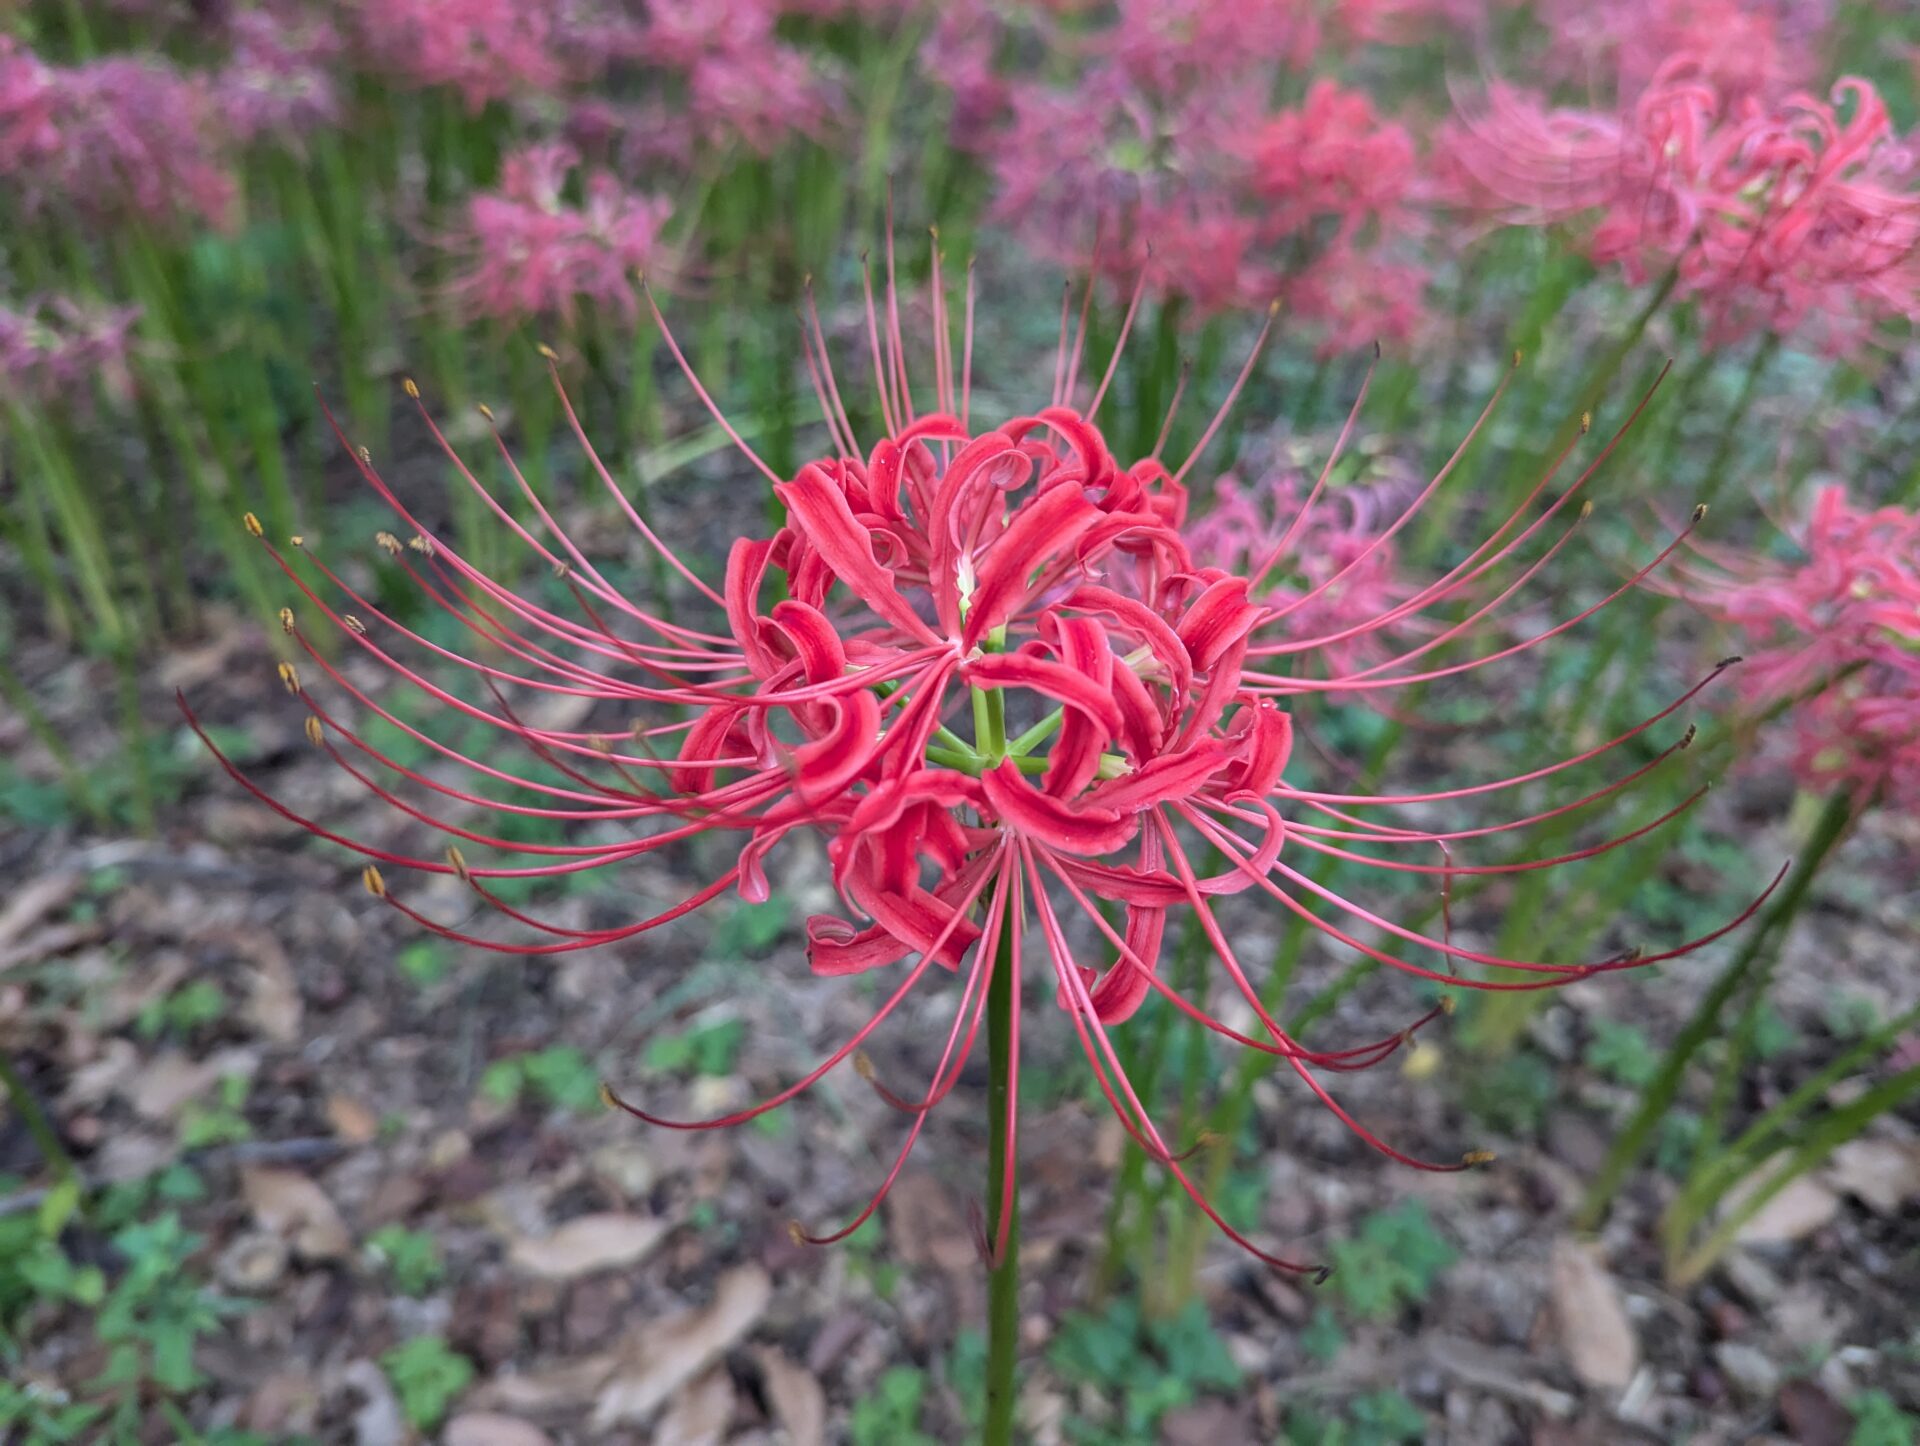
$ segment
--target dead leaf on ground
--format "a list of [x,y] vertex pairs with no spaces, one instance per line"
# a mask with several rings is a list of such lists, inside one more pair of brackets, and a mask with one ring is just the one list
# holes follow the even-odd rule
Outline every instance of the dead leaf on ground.
[[970,1273],[976,1269],[977,1257],[972,1235],[951,1191],[930,1175],[920,1172],[903,1173],[888,1194],[886,1204],[889,1239],[894,1257],[903,1265],[930,1265],[950,1274]]
[[791,1446],[824,1446],[826,1435],[826,1404],[824,1392],[816,1376],[774,1349],[764,1348],[753,1353],[760,1370],[763,1388],[776,1423],[785,1428]]
[[444,1446],[551,1446],[551,1438],[539,1428],[514,1416],[492,1412],[467,1412],[453,1418],[446,1426],[443,1438]]
[[258,931],[234,936],[235,945],[252,963],[244,1012],[245,1019],[276,1044],[293,1044],[299,1040],[304,1011],[304,1004],[293,969],[283,948],[271,934]]
[[118,1090],[140,1065],[139,1051],[130,1040],[112,1037],[101,1042],[98,1055],[72,1070],[59,1099],[64,1112],[98,1105]]
[[734,1390],[731,1379],[725,1369],[711,1369],[679,1394],[659,1423],[652,1437],[654,1446],[719,1446],[733,1412]]
[[1551,1260],[1551,1297],[1562,1347],[1572,1368],[1583,1383],[1597,1389],[1624,1390],[1631,1381],[1638,1364],[1638,1344],[1617,1284],[1601,1263],[1595,1247],[1564,1238],[1554,1245]]
[[348,1144],[365,1144],[375,1139],[379,1131],[379,1119],[367,1106],[345,1095],[336,1094],[328,1096],[324,1108],[325,1116],[334,1134]]
[[1857,1139],[1840,1146],[1833,1154],[1826,1176],[1842,1191],[1857,1199],[1880,1215],[1895,1215],[1920,1197],[1920,1142],[1880,1139]]
[[[1735,1236],[1736,1243],[1744,1245],[1789,1244],[1805,1239],[1833,1221],[1840,1211],[1841,1202],[1836,1192],[1812,1176],[1801,1176],[1790,1182],[1739,1228]],[[1746,1192],[1734,1191],[1728,1197],[1724,1209],[1729,1212],[1738,1209]]]
[[0,949],[11,945],[48,914],[64,905],[78,890],[80,880],[77,874],[56,872],[43,875],[14,889],[5,907],[0,909]]
[[337,1381],[361,1394],[364,1403],[352,1414],[355,1446],[401,1446],[409,1437],[400,1406],[385,1376],[375,1362],[363,1359],[350,1362],[339,1373]]
[[39,930],[16,942],[0,947],[0,974],[24,964],[30,964],[68,952],[101,936],[105,931],[96,923],[83,921],[53,925]]
[[1794,1440],[1802,1446],[1847,1446],[1853,1435],[1855,1423],[1850,1413],[1815,1382],[1803,1378],[1789,1381],[1781,1387],[1778,1402],[1780,1414]]
[[257,1056],[248,1049],[224,1050],[206,1059],[194,1061],[178,1050],[167,1050],[123,1082],[122,1093],[137,1114],[146,1119],[159,1122],[170,1121],[187,1102],[207,1093],[225,1074],[252,1075],[257,1067]]
[[241,1170],[242,1193],[260,1226],[286,1239],[299,1256],[310,1260],[342,1258],[351,1252],[352,1240],[334,1204],[312,1179],[292,1169],[252,1166]]
[[565,1223],[546,1237],[518,1237],[509,1247],[509,1260],[517,1269],[548,1280],[566,1280],[635,1264],[652,1252],[669,1230],[666,1222],[654,1217],[609,1212],[581,1216]]
[[684,1384],[716,1362],[748,1332],[764,1312],[771,1297],[771,1281],[766,1272],[754,1265],[730,1271],[720,1279],[711,1304],[640,1329],[620,1349],[621,1363],[599,1393],[592,1418],[592,1429],[602,1433],[618,1425],[643,1423]]

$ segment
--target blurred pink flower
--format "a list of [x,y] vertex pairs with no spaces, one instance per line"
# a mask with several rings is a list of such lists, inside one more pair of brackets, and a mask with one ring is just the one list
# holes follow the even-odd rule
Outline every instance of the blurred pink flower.
[[218,226],[226,220],[233,196],[233,182],[226,168],[218,113],[203,82],[159,59],[116,57],[69,67],[46,65],[16,42],[0,36],[0,172],[27,213],[52,206],[99,222],[137,218],[160,223],[190,214]]
[[249,142],[270,138],[287,142],[340,120],[340,102],[331,68],[345,46],[330,20],[285,5],[240,11],[231,18],[232,54],[215,79],[215,96],[224,121],[237,138]]
[[1010,119],[990,149],[998,187],[994,210],[1035,253],[1068,267],[1095,256],[1101,272],[1124,287],[1139,276],[1152,252],[1154,290],[1183,296],[1205,312],[1243,305],[1256,295],[1248,257],[1257,237],[1257,221],[1243,207],[1245,163],[1233,142],[1259,121],[1258,101],[1248,93],[1222,85],[1169,104],[1144,92],[1117,66],[1096,65],[1071,92],[1024,79],[1010,90]]
[[1143,89],[1164,95],[1214,83],[1226,72],[1262,71],[1269,75],[1276,64],[1304,67],[1314,60],[1322,33],[1316,6],[1304,0],[1129,0],[1118,7],[1117,24],[1101,38],[1100,47]]
[[1602,5],[1588,0],[1543,0],[1538,15],[1555,36],[1546,56],[1565,76],[1590,83],[1604,82],[1625,103],[1650,84],[1675,56],[1687,56],[1694,72],[1730,104],[1749,96],[1772,100],[1814,78],[1815,41],[1829,19],[1830,5],[1794,0],[1614,0]]
[[1417,591],[1401,574],[1395,542],[1381,536],[1419,487],[1394,482],[1341,487],[1307,505],[1313,493],[1307,479],[1292,468],[1273,469],[1249,488],[1230,475],[1219,479],[1204,515],[1187,527],[1187,538],[1196,564],[1250,577],[1254,602],[1288,610],[1288,632],[1294,639],[1328,639],[1300,656],[1320,659],[1329,677],[1353,673],[1392,656],[1408,623],[1378,631],[1373,625]]
[[1842,487],[1823,488],[1797,541],[1803,556],[1795,565],[1724,549],[1699,549],[1700,562],[1678,587],[1686,597],[1741,632],[1751,650],[1741,676],[1742,691],[1757,708],[1787,707],[1793,732],[1793,766],[1811,788],[1848,787],[1865,799],[1908,808],[1920,803],[1920,515],[1893,506],[1867,510],[1851,505]]
[[1323,78],[1314,82],[1301,106],[1277,113],[1258,131],[1252,143],[1254,190],[1264,204],[1263,227],[1270,238],[1330,224],[1339,239],[1349,240],[1365,228],[1405,225],[1401,213],[1412,190],[1416,163],[1412,139],[1403,125],[1381,119],[1369,97]]
[[449,86],[459,90],[469,108],[477,111],[489,102],[524,93],[544,93],[557,87],[566,77],[566,68],[556,50],[561,7],[504,0],[364,0],[355,7],[363,46],[376,65],[417,87]]
[[126,364],[131,328],[141,315],[139,307],[116,307],[55,297],[30,299],[18,310],[0,303],[0,384],[13,399],[26,398],[43,405],[58,402],[84,401],[87,385],[98,380],[111,394],[124,395],[131,386]]
[[1587,250],[1597,263],[1618,262],[1634,284],[1672,269],[1678,296],[1700,303],[1712,342],[1725,343],[1762,329],[1784,335],[1805,328],[1831,351],[1857,347],[1880,319],[1920,316],[1920,192],[1915,191],[1913,156],[1893,135],[1885,105],[1870,82],[1846,77],[1835,86],[1831,103],[1799,92],[1768,108],[1751,97],[1728,109],[1689,57],[1678,57],[1623,117],[1547,105],[1539,97],[1495,83],[1482,109],[1453,125],[1443,146],[1464,197],[1511,224],[1583,223]]
[[659,233],[672,209],[667,199],[629,193],[616,177],[598,170],[584,176],[584,203],[574,207],[561,197],[568,175],[581,165],[579,154],[566,144],[531,145],[506,157],[499,190],[473,197],[461,246],[471,262],[454,289],[476,313],[508,319],[550,314],[570,322],[582,300],[612,309],[630,321],[638,308],[632,275],[657,259]]

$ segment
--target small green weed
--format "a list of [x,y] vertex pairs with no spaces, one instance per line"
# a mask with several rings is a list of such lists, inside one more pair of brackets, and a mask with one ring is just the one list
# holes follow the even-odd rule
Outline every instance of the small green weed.
[[432,1430],[445,1417],[450,1406],[474,1379],[475,1368],[467,1358],[454,1352],[438,1337],[426,1336],[413,1338],[381,1355],[380,1363],[393,1388],[408,1423],[420,1431]]
[[379,1228],[368,1237],[366,1247],[375,1264],[384,1270],[397,1289],[407,1296],[424,1296],[439,1282],[445,1272],[438,1242],[429,1233],[411,1230],[396,1224],[389,1224]]
[[579,1111],[594,1109],[600,1104],[601,1077],[585,1054],[573,1046],[557,1045],[535,1052],[505,1057],[487,1066],[479,1083],[483,1095],[509,1106],[530,1098],[555,1108]]
[[745,1034],[744,1021],[734,1018],[708,1023],[680,1033],[658,1037],[650,1042],[645,1052],[644,1063],[647,1068],[664,1073],[724,1076],[731,1073]]
[[1287,1415],[1284,1440],[1287,1446],[1415,1446],[1428,1438],[1428,1422],[1424,1412],[1397,1391],[1381,1391],[1354,1398],[1339,1415],[1308,1408],[1294,1410]]
[[1329,1251],[1333,1272],[1328,1284],[1345,1308],[1360,1319],[1378,1322],[1390,1320],[1405,1308],[1423,1303],[1440,1274],[1457,1259],[1457,1252],[1436,1230],[1423,1203],[1410,1199],[1398,1207],[1370,1215],[1353,1237],[1334,1242]]
[[1167,1320],[1144,1320],[1135,1302],[1118,1299],[1101,1314],[1079,1313],[1064,1318],[1047,1354],[1053,1367],[1069,1384],[1091,1386],[1110,1411],[1105,1420],[1075,1419],[1067,1422],[1068,1437],[1080,1446],[1116,1446],[1155,1438],[1161,1417],[1169,1410],[1191,1403],[1202,1392],[1228,1390],[1239,1383],[1239,1371],[1199,1301],[1191,1302],[1179,1315]]

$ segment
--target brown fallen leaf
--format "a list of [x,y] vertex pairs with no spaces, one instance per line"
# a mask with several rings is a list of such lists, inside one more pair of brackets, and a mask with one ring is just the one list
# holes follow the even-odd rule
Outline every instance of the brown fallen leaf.
[[643,1423],[683,1385],[717,1361],[747,1333],[765,1311],[771,1296],[771,1279],[757,1266],[744,1266],[722,1275],[710,1305],[641,1328],[620,1347],[621,1362],[600,1391],[590,1422],[594,1431],[603,1433],[617,1425]]
[[1841,1191],[1857,1199],[1880,1215],[1895,1215],[1920,1197],[1920,1142],[1885,1139],[1856,1139],[1840,1146],[1832,1155],[1826,1175]]
[[260,1226],[286,1240],[298,1256],[311,1260],[343,1258],[351,1252],[352,1240],[334,1204],[314,1181],[297,1171],[272,1167],[250,1167],[241,1169],[242,1194]]
[[652,1437],[653,1446],[719,1446],[733,1412],[735,1391],[728,1373],[722,1367],[708,1371],[680,1393],[656,1427]]
[[261,931],[244,935],[243,951],[253,964],[248,981],[244,1018],[267,1038],[278,1044],[292,1044],[299,1041],[304,1010],[303,999],[292,967],[283,948],[271,934]]
[[1596,1389],[1623,1390],[1631,1381],[1639,1363],[1638,1344],[1616,1281],[1605,1269],[1594,1247],[1567,1238],[1556,1242],[1551,1255],[1551,1298],[1562,1347],[1572,1368],[1583,1383]]
[[467,1412],[450,1419],[443,1434],[443,1446],[551,1446],[551,1437],[539,1428],[514,1416],[492,1412]]
[[824,1446],[826,1438],[826,1403],[823,1389],[816,1376],[775,1349],[763,1348],[754,1353],[767,1400],[776,1422],[785,1429],[791,1446]]
[[650,1254],[670,1229],[666,1222],[654,1217],[615,1213],[598,1213],[576,1217],[544,1237],[520,1237],[509,1246],[509,1261],[519,1270],[548,1280],[568,1280],[598,1272],[632,1265]]
[[[1841,1208],[1840,1198],[1834,1191],[1816,1178],[1803,1175],[1790,1182],[1737,1230],[1735,1242],[1744,1245],[1788,1244],[1797,1242],[1817,1232],[1835,1219]],[[1724,1207],[1728,1212],[1738,1208],[1747,1192],[1735,1191],[1729,1194]]]
[[335,1094],[327,1098],[324,1108],[326,1119],[334,1134],[348,1144],[365,1144],[375,1139],[379,1131],[379,1119],[367,1106],[345,1095]]
[[157,1122],[170,1121],[185,1103],[208,1092],[224,1074],[252,1075],[257,1067],[257,1058],[250,1050],[224,1050],[206,1059],[194,1061],[178,1050],[166,1050],[143,1068],[122,1081],[120,1091],[139,1116]]
[[1815,1382],[1802,1378],[1788,1381],[1781,1388],[1778,1401],[1780,1414],[1794,1440],[1802,1446],[1846,1446],[1853,1435],[1854,1422],[1849,1412]]
[[888,1194],[885,1208],[891,1253],[902,1265],[931,1265],[949,1274],[968,1275],[976,1270],[978,1258],[971,1232],[952,1191],[924,1172],[904,1172]]
[[0,911],[0,948],[11,945],[42,919],[68,902],[78,890],[81,878],[75,873],[56,872],[46,874],[13,888],[6,904]]

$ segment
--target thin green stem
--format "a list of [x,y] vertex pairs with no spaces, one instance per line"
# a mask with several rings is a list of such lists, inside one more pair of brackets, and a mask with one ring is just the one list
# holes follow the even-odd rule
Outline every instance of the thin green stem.
[[1017,1007],[1015,931],[1006,927],[1001,933],[988,996],[989,1091],[988,1096],[989,1167],[986,1206],[986,1233],[989,1243],[1000,1239],[1002,1203],[1006,1203],[1005,1248],[989,1275],[988,1341],[984,1438],[985,1446],[1012,1446],[1014,1426],[1019,1323],[1018,1304],[1019,1217],[1017,1190],[1008,1190],[1009,1174],[1016,1170],[1015,1145],[1009,1128],[1014,1059],[1014,1012]]
[[1775,931],[1784,932],[1805,900],[1813,880],[1828,854],[1841,841],[1854,817],[1853,799],[1842,791],[1829,799],[1804,849],[1782,887],[1735,957],[1716,979],[1644,1091],[1639,1108],[1619,1135],[1590,1187],[1578,1221],[1585,1230],[1597,1228],[1628,1172],[1646,1152],[1659,1125],[1676,1100],[1687,1065],[1716,1032],[1723,1011],[1754,974]]

